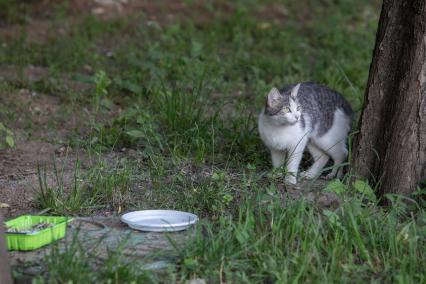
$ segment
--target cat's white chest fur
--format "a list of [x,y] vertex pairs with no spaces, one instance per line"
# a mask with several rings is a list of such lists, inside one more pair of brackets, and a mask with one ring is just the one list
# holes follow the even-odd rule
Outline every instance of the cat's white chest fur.
[[303,129],[300,122],[298,122],[292,125],[287,125],[285,126],[272,124],[264,114],[263,110],[259,117],[258,125],[261,138],[264,143],[269,149],[285,151],[292,151],[304,138],[307,139],[309,135],[305,129]]

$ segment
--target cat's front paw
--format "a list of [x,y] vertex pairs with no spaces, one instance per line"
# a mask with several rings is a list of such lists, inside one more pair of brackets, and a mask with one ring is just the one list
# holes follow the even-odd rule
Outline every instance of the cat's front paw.
[[326,180],[331,180],[335,178],[336,176],[336,174],[335,173],[331,173],[327,175],[322,178]]
[[295,176],[291,175],[287,175],[285,178],[285,183],[291,184],[294,185],[297,183],[297,180]]
[[307,171],[302,172],[300,174],[300,178],[305,179],[313,179],[317,176],[311,172]]

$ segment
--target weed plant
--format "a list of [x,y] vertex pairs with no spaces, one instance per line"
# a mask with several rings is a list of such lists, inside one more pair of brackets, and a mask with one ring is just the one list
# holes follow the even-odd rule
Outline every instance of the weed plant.
[[49,209],[52,213],[61,215],[62,214],[68,215],[85,214],[101,209],[107,209],[121,212],[122,208],[129,204],[130,185],[132,178],[132,174],[126,166],[115,165],[113,168],[104,161],[100,161],[82,175],[81,170],[81,163],[77,160],[73,171],[71,172],[72,178],[72,182],[64,183],[65,176],[64,168],[58,169],[55,159],[53,159],[53,178],[52,182],[48,182],[46,166],[38,165],[38,172],[39,186],[36,190],[36,206],[41,209]]

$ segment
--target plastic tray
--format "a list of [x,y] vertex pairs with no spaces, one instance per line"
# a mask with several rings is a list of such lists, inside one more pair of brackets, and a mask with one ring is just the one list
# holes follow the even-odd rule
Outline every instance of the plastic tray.
[[26,228],[42,222],[54,224],[52,227],[47,228],[31,233],[18,233],[6,232],[6,239],[8,250],[20,250],[24,251],[36,249],[51,243],[56,240],[63,238],[65,236],[67,223],[73,220],[69,217],[49,216],[42,216],[24,215],[17,218],[5,222],[7,228]]

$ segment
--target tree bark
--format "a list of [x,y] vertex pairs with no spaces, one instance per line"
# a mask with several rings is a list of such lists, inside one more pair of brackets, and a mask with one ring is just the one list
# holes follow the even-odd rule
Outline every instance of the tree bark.
[[9,257],[5,242],[4,233],[4,222],[2,213],[0,213],[0,284],[8,284],[12,283],[12,281],[9,262]]
[[369,178],[378,189],[378,194],[390,193],[409,194],[415,190],[420,180],[426,178],[426,37],[426,0],[384,0],[381,13],[367,86],[364,97],[364,104],[358,127],[360,133],[354,138],[352,166],[355,174],[364,178]]

